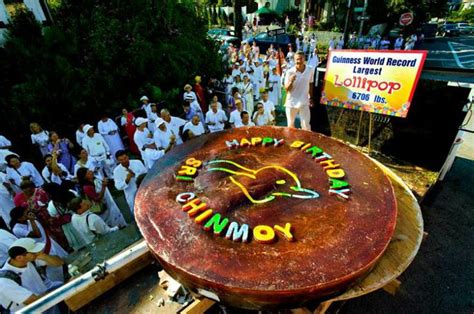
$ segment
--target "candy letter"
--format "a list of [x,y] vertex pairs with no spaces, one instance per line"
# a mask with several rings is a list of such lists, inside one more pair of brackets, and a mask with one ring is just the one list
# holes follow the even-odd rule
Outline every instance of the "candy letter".
[[196,168],[183,165],[179,171],[178,172],[179,176],[180,175],[194,176],[195,175],[197,170]]
[[331,170],[327,170],[326,173],[330,178],[341,179],[345,176],[345,173],[343,169],[329,169]]
[[256,241],[260,243],[272,243],[275,238],[275,233],[273,229],[269,226],[265,225],[258,225],[260,226],[256,226],[253,230],[253,235]]
[[315,160],[319,162],[324,160],[331,159],[332,159],[332,156],[324,152],[323,152],[321,156],[316,157]]
[[186,164],[187,166],[191,166],[195,168],[200,168],[202,164],[202,161],[198,160],[196,160],[196,159],[192,157],[186,160]]
[[350,189],[346,189],[338,190],[330,189],[329,192],[329,194],[334,195],[341,197],[345,199],[348,199],[349,197],[350,196],[346,195],[351,193],[351,191]]
[[269,145],[273,143],[273,138],[268,137],[264,137],[266,138],[263,138],[262,143],[263,146],[265,146]]
[[216,213],[203,227],[205,231],[210,231],[211,227],[213,227],[213,231],[215,235],[220,235],[227,225],[229,221],[228,218],[224,218],[221,222],[221,217],[220,213]]
[[231,149],[238,148],[239,146],[239,142],[235,139],[231,141],[225,141],[226,144],[229,149]]
[[285,143],[284,139],[279,139],[279,140],[275,138],[274,141],[274,145],[275,147],[280,146]]
[[322,162],[321,160],[320,165],[322,165],[324,170],[337,168],[341,166],[340,165],[335,163],[336,162],[332,159],[327,160],[323,161]]
[[311,153],[312,157],[313,158],[314,158],[319,155],[323,153],[323,150],[320,148],[316,146],[312,146],[312,147],[306,150],[305,153]]
[[195,194],[191,192],[185,192],[177,195],[176,200],[177,202],[184,203],[195,198]]
[[339,189],[344,188],[349,186],[349,183],[345,181],[342,180],[332,179],[333,178],[329,179],[330,183],[330,188],[333,189]]
[[196,198],[183,205],[182,210],[188,212],[188,215],[191,217],[195,216],[198,213],[207,209],[207,204],[201,201],[200,199]]
[[309,146],[310,148],[312,144],[310,143],[307,144],[302,147],[301,146],[301,150],[303,150],[303,151],[309,148]]
[[284,228],[278,225],[274,225],[274,230],[289,241],[293,241],[294,239],[293,235],[291,233],[291,225],[290,223],[286,223]]
[[253,137],[255,138],[251,138],[251,142],[253,146],[255,146],[261,143],[262,141],[263,140],[259,137]]
[[304,142],[300,141],[295,141],[289,146],[292,148],[294,148],[299,149],[302,145],[303,147]]
[[246,224],[241,225],[240,230],[239,228],[239,224],[236,222],[231,222],[228,229],[225,237],[228,239],[231,239],[236,242],[240,241],[244,242],[248,242],[249,226]]
[[212,215],[213,211],[212,209],[208,209],[201,214],[195,218],[195,222],[199,224],[201,224],[208,218]]
[[184,181],[193,181],[195,180],[191,177],[183,176],[176,176],[177,181],[183,182]]
[[240,144],[240,146],[245,147],[250,146],[251,144],[251,142],[245,138],[242,138]]

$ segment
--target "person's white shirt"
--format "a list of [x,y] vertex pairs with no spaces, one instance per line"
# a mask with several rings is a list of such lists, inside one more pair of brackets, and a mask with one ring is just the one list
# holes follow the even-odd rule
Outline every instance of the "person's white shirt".
[[[258,118],[257,116],[258,112],[258,110],[254,112],[253,119],[251,120],[255,121],[255,125],[257,126],[261,126],[268,125],[273,121],[273,118],[271,114],[264,110],[264,112],[262,115],[258,115]],[[257,117],[257,119],[257,120],[254,119]]]
[[154,144],[154,139],[149,137],[150,131],[146,128],[141,132],[138,128],[135,132],[134,136],[134,140],[137,146],[141,153],[142,159],[144,160],[145,166],[149,169],[151,169],[155,161],[162,157],[164,154],[164,150],[149,148],[145,148],[146,145]]
[[85,135],[85,133],[80,131],[79,129],[75,131],[77,132],[75,134],[76,138],[76,141],[79,146],[82,147],[82,141]]
[[339,49],[343,49],[344,45],[344,41],[345,40],[341,39],[337,42],[337,44],[336,48]]
[[44,167],[42,171],[42,175],[44,179],[47,183],[53,183],[62,184],[62,180],[71,180],[74,178],[73,177],[69,172],[65,166],[60,163],[57,164],[61,171],[61,175],[54,174],[52,170],[51,172],[47,166]]
[[205,121],[211,133],[216,132],[223,130],[225,125],[225,121],[227,121],[227,117],[224,111],[217,109],[216,113],[211,109],[206,113],[206,117]]
[[189,91],[191,92],[184,92],[183,95],[183,100],[186,100],[187,97],[192,97],[193,99],[193,101],[198,101],[196,93],[193,91]]
[[200,121],[198,125],[195,125],[191,122],[187,122],[184,127],[183,130],[183,132],[190,130],[193,134],[195,136],[199,136],[205,133],[205,130],[201,122]]
[[110,149],[108,145],[104,139],[103,136],[95,132],[92,138],[87,135],[84,137],[82,142],[83,144],[83,148],[88,152],[89,156],[94,158],[97,160],[105,160],[107,155],[110,154]]
[[142,104],[142,108],[145,112],[148,119],[149,118],[152,111],[151,107],[151,103],[146,103],[148,104]]
[[86,244],[90,244],[96,237],[96,235],[102,235],[113,232],[118,230],[118,226],[110,227],[106,224],[102,218],[95,214],[89,211],[87,211],[81,214],[74,213],[71,218],[71,224],[81,236]]
[[165,121],[165,123],[167,127],[167,129],[170,129],[176,136],[176,143],[177,145],[182,144],[182,140],[180,136],[179,135],[180,131],[180,127],[184,126],[187,122],[187,121],[183,119],[178,117],[170,116],[170,120],[169,122]]
[[120,150],[124,150],[124,146],[121,138],[119,133],[119,129],[117,125],[114,121],[109,118],[105,122],[101,120],[98,123],[98,131],[103,137],[109,148],[112,158],[115,158],[115,153]]
[[25,161],[22,161],[20,166],[17,170],[11,167],[7,167],[6,173],[9,180],[13,180],[15,186],[13,188],[17,191],[19,191],[19,187],[22,181],[22,177],[26,176],[30,176],[32,181],[36,187],[40,187],[45,183],[39,172],[34,166],[33,164]]
[[395,42],[394,46],[395,50],[400,50],[403,45],[404,39],[399,37],[399,38],[396,39]]
[[229,122],[233,125],[236,126],[241,123],[241,112],[243,111],[238,111],[238,109],[234,109],[230,114]]
[[275,104],[270,99],[266,101],[261,100],[261,103],[262,101],[264,107],[264,111],[269,114],[272,115],[272,111],[273,113],[275,110]]
[[293,75],[297,75],[293,85],[292,89],[287,93],[287,95],[285,106],[291,108],[301,108],[304,106],[309,106],[309,84],[314,82],[314,68],[306,64],[304,72],[300,72],[296,70],[296,66],[288,70],[285,75],[285,82],[289,82],[289,78]]
[[[136,181],[137,177],[148,172],[143,163],[139,160],[130,160],[128,169],[120,164],[114,169],[113,175],[115,187],[118,190],[124,191],[125,197],[131,211],[134,212],[134,206],[135,196],[137,192],[137,186]],[[136,175],[134,175],[127,184],[126,180],[127,176],[129,172],[128,170],[132,171]]]
[[169,128],[167,126],[166,131],[162,131],[161,129],[157,128],[154,133],[153,136],[154,141],[157,147],[166,150],[170,144],[171,140],[170,138],[174,135],[177,138],[173,131]]
[[335,49],[336,44],[335,40],[331,39],[329,42],[328,47],[329,50],[331,50]]
[[0,266],[3,266],[8,259],[9,258],[8,251],[12,243],[18,239],[16,236],[6,230],[0,229]]
[[248,127],[255,126],[254,122],[253,122],[249,120],[248,124],[243,124],[243,123],[241,120],[240,122],[235,124],[235,127],[239,128],[240,127]]
[[7,176],[4,172],[0,172],[0,215],[3,219],[6,224],[8,225],[9,224],[11,219],[10,214],[11,210],[15,207],[12,196],[4,184],[4,183],[9,184],[11,183],[7,180]]
[[8,309],[12,312],[15,312],[26,306],[22,303],[34,294],[38,296],[43,294],[48,291],[48,286],[51,286],[50,281],[47,279],[43,280],[36,269],[33,263],[29,262],[26,267],[22,268],[16,267],[9,263],[10,259],[8,259],[2,269],[11,271],[19,275],[21,279],[21,285],[10,279],[0,277],[0,304],[5,308],[11,307]]
[[12,152],[7,148],[1,148],[2,147],[10,147],[12,144],[10,140],[9,140],[5,137],[1,135],[0,134],[0,170],[2,171],[5,169],[6,165],[5,157],[11,154],[16,154]]
[[86,168],[92,171],[95,175],[100,177],[101,179],[102,177],[101,172],[97,170],[99,169],[97,166],[96,161],[89,157],[87,161],[84,165],[79,159],[74,166],[74,177],[77,177],[77,171],[81,168]]
[[156,127],[156,122],[158,119],[159,118],[157,112],[152,112],[154,111],[150,112],[149,121],[147,125],[149,130],[152,132],[154,132],[156,130],[157,126]]

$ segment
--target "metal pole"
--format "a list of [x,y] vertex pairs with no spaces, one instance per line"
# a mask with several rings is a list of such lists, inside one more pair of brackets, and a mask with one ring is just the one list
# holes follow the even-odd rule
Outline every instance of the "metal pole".
[[362,35],[364,22],[364,18],[366,13],[366,11],[368,4],[368,0],[364,0],[364,5],[362,14],[360,24],[359,32],[358,37],[360,38]]
[[347,47],[348,40],[349,34],[348,35],[349,29],[349,23],[351,19],[352,14],[352,10],[353,4],[355,1],[348,0],[346,17],[345,22],[343,39],[344,41],[344,45]]

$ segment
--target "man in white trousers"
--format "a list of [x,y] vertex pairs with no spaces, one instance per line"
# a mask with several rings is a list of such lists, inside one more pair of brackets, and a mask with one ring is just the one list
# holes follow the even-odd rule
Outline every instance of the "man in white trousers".
[[285,108],[288,126],[294,128],[295,126],[295,119],[298,113],[299,114],[301,123],[301,128],[305,130],[311,130],[310,121],[311,116],[310,113],[310,109],[313,105],[313,100],[312,98],[314,86],[314,68],[308,65],[306,65],[304,53],[299,50],[295,55],[295,66],[288,70],[285,75],[285,89],[287,93],[287,96],[285,104]]

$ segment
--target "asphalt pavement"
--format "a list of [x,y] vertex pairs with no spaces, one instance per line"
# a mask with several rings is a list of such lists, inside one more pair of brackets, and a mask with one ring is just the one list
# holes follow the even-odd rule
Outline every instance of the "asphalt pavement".
[[439,68],[457,70],[474,70],[474,35],[466,35],[464,36],[444,37],[439,37],[430,40],[426,40],[417,48],[423,50],[428,50],[428,54],[425,65],[425,68]]

